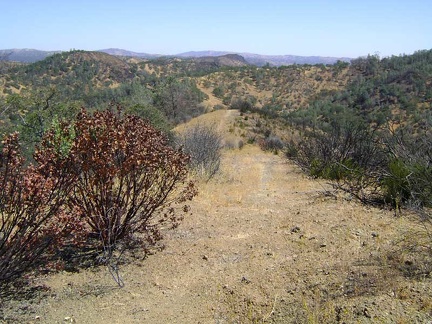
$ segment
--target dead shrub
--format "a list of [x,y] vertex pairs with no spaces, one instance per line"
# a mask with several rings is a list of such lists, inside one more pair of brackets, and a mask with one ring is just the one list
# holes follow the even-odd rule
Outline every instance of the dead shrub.
[[263,139],[259,142],[261,149],[265,151],[269,151],[273,152],[277,154],[278,152],[284,148],[284,144],[282,140],[279,137],[270,135],[269,136]]
[[[183,213],[189,211],[185,201],[192,199],[196,192],[193,184],[187,180],[189,157],[184,153],[169,146],[165,136],[139,117],[129,115],[122,118],[120,109],[116,112],[106,111],[90,114],[82,110],[73,125],[62,127],[61,138],[70,138],[73,131],[73,139],[67,154],[63,155],[49,144],[49,139],[44,142],[44,148],[52,153],[53,166],[63,159],[67,160],[68,172],[75,175],[74,185],[68,201],[70,207],[80,211],[78,217],[85,222],[90,238],[96,239],[96,248],[102,253],[98,260],[109,267],[112,275],[119,285],[124,284],[118,274],[118,268],[121,252],[131,244],[153,245],[162,238],[161,228],[178,226]],[[48,139],[53,136],[53,130],[48,134]]]
[[67,234],[79,227],[79,222],[69,218],[62,207],[65,205],[74,178],[66,172],[64,161],[59,161],[58,169],[54,170],[47,161],[51,157],[40,152],[36,153],[35,160],[39,163],[35,166],[24,167],[24,160],[20,154],[20,147],[18,141],[18,134],[14,133],[5,138],[0,156],[0,284],[9,282],[18,277],[27,269],[37,264],[48,249],[54,250],[62,245]]
[[222,137],[217,131],[214,126],[212,126],[201,124],[197,124],[187,129],[183,134],[181,134],[177,140],[178,146],[181,146],[186,154],[190,156],[190,166],[196,173],[209,179],[217,173],[220,167],[221,151],[223,146]]

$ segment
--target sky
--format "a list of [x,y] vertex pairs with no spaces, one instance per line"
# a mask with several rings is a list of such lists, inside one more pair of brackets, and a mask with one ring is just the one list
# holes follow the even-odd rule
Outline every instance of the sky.
[[272,55],[326,56],[354,58],[370,54],[384,56],[407,54],[424,49],[432,49],[432,0],[409,0],[399,1],[361,0],[355,1],[325,0],[284,0],[250,1],[222,0],[211,1],[199,0],[141,0],[56,0],[0,0],[0,49],[25,48],[44,50],[94,50],[117,48],[143,53],[160,54],[176,54],[184,52],[205,50],[243,52]]

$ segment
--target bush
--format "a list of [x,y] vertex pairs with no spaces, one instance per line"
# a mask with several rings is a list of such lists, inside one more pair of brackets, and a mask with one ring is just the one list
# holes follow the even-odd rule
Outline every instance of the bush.
[[212,177],[216,174],[220,167],[221,150],[223,146],[221,136],[215,129],[215,127],[201,124],[197,124],[186,130],[178,139],[178,145],[183,147],[184,152],[191,157],[190,166],[197,173],[210,179]]
[[291,158],[302,168],[308,171],[310,175],[335,181],[334,186],[350,193],[362,201],[370,203],[383,199],[379,179],[382,179],[387,163],[387,158],[375,130],[371,129],[359,122],[354,121],[346,122],[341,122],[334,120],[327,128],[314,130],[306,134],[305,139],[297,145],[291,143],[290,148]]
[[285,154],[288,159],[293,159],[297,158],[298,154],[298,148],[296,143],[292,140],[290,142],[286,144],[286,150]]
[[397,208],[400,208],[402,204],[406,202],[410,199],[411,191],[409,182],[408,178],[410,175],[410,171],[404,164],[401,160],[396,159],[389,162],[388,173],[384,178],[382,182],[382,186],[384,191],[384,195],[385,201],[390,203]]
[[[82,110],[72,128],[63,125],[60,138],[68,139],[73,130],[73,142],[66,157],[56,150],[56,145],[51,145],[49,139],[44,142],[44,149],[51,152],[53,156],[51,160],[54,165],[65,158],[68,162],[68,172],[75,174],[74,187],[69,199],[69,206],[80,211],[80,216],[87,225],[89,237],[97,238],[99,244],[96,246],[102,254],[100,260],[108,266],[118,284],[123,285],[118,274],[118,261],[113,254],[132,243],[139,243],[153,245],[162,238],[161,227],[166,226],[176,227],[181,219],[181,214],[189,209],[185,204],[181,210],[174,208],[174,204],[183,204],[196,194],[193,184],[187,181],[187,166],[190,159],[187,155],[168,146],[166,137],[160,132],[138,117],[129,115],[122,119],[120,109],[117,114],[110,111],[96,112],[92,115]],[[47,138],[55,137],[52,130]]]
[[254,109],[253,105],[250,101],[243,99],[238,98],[231,101],[231,109],[235,109],[241,111],[239,112],[245,113]]
[[243,140],[239,139],[232,139],[230,140],[225,140],[224,144],[224,148],[229,149],[237,149],[241,150],[244,146],[244,144]]
[[143,119],[148,121],[152,126],[161,131],[167,134],[171,131],[171,126],[168,121],[165,115],[159,110],[153,106],[140,104],[136,104],[127,108],[125,112],[131,115],[135,115]]
[[224,87],[219,86],[217,87],[215,87],[213,91],[212,90],[212,94],[216,97],[221,98],[223,98],[225,91],[223,88]]
[[260,141],[260,145],[261,149],[267,151],[271,151],[275,153],[278,153],[278,151],[283,149],[284,148],[284,144],[282,140],[279,137],[275,136],[269,136]]
[[18,133],[7,136],[2,143],[3,147],[0,156],[0,284],[5,283],[20,276],[28,268],[36,265],[45,254],[48,248],[54,249],[59,247],[63,243],[62,239],[80,224],[67,216],[62,208],[66,202],[74,178],[66,172],[64,161],[59,161],[59,169],[53,170],[49,163],[50,156],[39,152],[35,158],[39,165],[24,167],[24,161],[20,154],[20,147],[18,143]]
[[[395,133],[384,129],[376,130],[370,127],[354,121],[348,122],[339,122],[334,120],[327,128],[323,127],[308,133],[300,144],[289,143],[287,155],[312,176],[332,180],[335,187],[348,192],[365,203],[382,204],[388,204],[398,209],[404,206],[414,206],[418,211],[424,207],[432,207],[432,171],[431,167],[432,159],[432,137],[429,131],[413,133],[408,129],[401,128]],[[428,214],[422,211],[421,214]]]
[[386,200],[395,206],[408,205],[420,207],[432,207],[432,170],[431,166],[432,160],[432,135],[429,130],[421,131],[416,134],[412,134],[405,129],[400,129],[398,133],[393,133],[386,139],[385,143],[389,150],[389,162],[387,170],[383,177],[382,185],[386,195]]

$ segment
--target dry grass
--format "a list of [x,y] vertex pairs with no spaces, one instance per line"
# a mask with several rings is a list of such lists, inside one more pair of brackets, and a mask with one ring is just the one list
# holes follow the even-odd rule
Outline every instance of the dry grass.
[[[358,323],[426,323],[432,319],[432,289],[430,273],[426,272],[431,256],[424,247],[428,242],[425,235],[432,230],[404,215],[395,218],[393,212],[365,207],[348,199],[344,195],[330,194],[331,188],[324,183],[307,178],[295,167],[279,156],[261,151],[256,145],[247,145],[241,150],[224,150],[220,174],[210,181],[199,184],[199,195],[192,203],[192,214],[174,231],[166,233],[165,248],[144,260],[134,259],[121,270],[126,286],[117,290],[105,269],[83,270],[78,273],[61,273],[36,280],[51,288],[48,294],[37,303],[28,305],[26,315],[13,313],[23,304],[10,302],[5,309],[9,317],[21,321],[33,321],[37,315],[41,322],[62,322],[66,317],[82,323]],[[209,115],[201,117],[201,121],[216,122],[224,134],[230,134],[228,130],[238,116],[237,112],[217,111]]]

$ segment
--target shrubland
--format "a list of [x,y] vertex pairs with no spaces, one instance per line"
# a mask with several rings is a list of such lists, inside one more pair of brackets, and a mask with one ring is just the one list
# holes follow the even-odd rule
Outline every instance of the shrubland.
[[[0,100],[0,131],[3,137],[0,167],[1,194],[0,253],[0,282],[6,283],[40,267],[64,267],[70,255],[90,257],[93,263],[106,265],[119,285],[124,285],[119,270],[124,252],[136,246],[147,249],[162,239],[165,228],[177,226],[183,215],[188,212],[187,201],[196,196],[196,189],[189,179],[189,172],[210,179],[219,170],[223,136],[214,128],[203,125],[192,126],[176,137],[171,128],[209,110],[230,108],[241,111],[229,130],[239,134],[247,144],[258,144],[261,148],[276,153],[283,152],[312,178],[324,178],[350,199],[355,198],[365,204],[394,210],[396,216],[410,209],[424,222],[432,221],[432,119],[431,115],[432,51],[420,51],[410,55],[382,58],[375,55],[357,59],[350,64],[339,62],[332,66],[240,67],[188,72],[186,65],[171,59],[166,66],[163,59],[135,63],[104,55],[73,51],[30,65],[9,65],[3,68],[0,80],[4,95]],[[426,244],[410,249],[408,253],[427,252],[425,264],[430,264],[430,232]],[[412,270],[404,263],[405,271],[430,277],[430,266]]]
[[295,144],[291,145],[288,155],[313,176],[322,177],[336,181],[336,186],[351,193],[364,202],[388,204],[396,208],[403,206],[418,206],[430,207],[432,200],[430,184],[431,144],[431,132],[432,120],[430,116],[431,100],[427,85],[431,82],[431,51],[420,51],[411,56],[396,57],[381,59],[375,56],[358,59],[352,62],[352,68],[362,73],[347,85],[347,89],[327,97],[321,98],[302,111],[294,112],[285,117],[288,123],[302,130],[304,136]]

